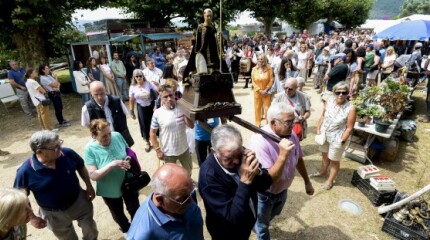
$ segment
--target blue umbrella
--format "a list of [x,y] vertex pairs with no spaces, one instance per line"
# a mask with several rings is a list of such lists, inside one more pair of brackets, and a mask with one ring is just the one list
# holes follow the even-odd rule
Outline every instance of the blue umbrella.
[[401,22],[378,33],[371,38],[376,39],[389,39],[390,41],[399,40],[412,40],[425,41],[429,39],[430,35],[430,21],[424,20],[414,20],[412,21],[407,21]]

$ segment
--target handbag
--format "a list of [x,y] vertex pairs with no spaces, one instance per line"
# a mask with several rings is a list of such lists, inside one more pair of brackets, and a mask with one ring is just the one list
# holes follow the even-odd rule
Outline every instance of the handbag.
[[43,99],[45,100],[40,100],[39,98],[35,97],[43,106],[47,106],[51,105],[52,101],[48,98]]
[[152,100],[153,101],[157,100],[158,98],[158,93],[154,90],[151,88],[150,89],[150,97]]
[[326,136],[324,131],[319,134],[315,135],[315,142],[319,145],[321,146],[325,144],[326,140]]
[[131,148],[126,148],[126,153],[127,155],[126,160],[128,159],[130,163],[130,168],[125,174],[124,180],[122,185],[121,188],[123,195],[132,194],[132,193],[136,193],[141,189],[148,185],[151,179],[149,175],[146,171],[142,171],[135,153]]

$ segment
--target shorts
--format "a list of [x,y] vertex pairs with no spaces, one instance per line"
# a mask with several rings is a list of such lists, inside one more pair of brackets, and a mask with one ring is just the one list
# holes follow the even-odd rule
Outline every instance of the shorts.
[[333,161],[340,161],[341,158],[347,145],[347,143],[343,144],[343,145],[340,143],[331,143],[331,144],[326,141],[323,146],[319,146],[319,149],[321,152],[328,153],[328,158]]

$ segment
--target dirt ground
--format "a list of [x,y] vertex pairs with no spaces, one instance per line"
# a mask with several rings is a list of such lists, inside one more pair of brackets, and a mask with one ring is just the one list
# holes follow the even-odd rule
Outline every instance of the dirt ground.
[[[333,189],[327,191],[320,188],[325,179],[311,179],[316,192],[313,196],[306,195],[303,180],[298,174],[288,192],[288,200],[280,216],[276,217],[271,223],[271,230],[272,239],[393,239],[381,231],[383,220],[377,213],[377,209],[370,202],[359,190],[351,185],[352,173],[362,164],[346,159],[342,159],[340,172]],[[40,129],[37,118],[28,119],[22,111],[18,103],[8,105],[9,114],[0,106],[0,149],[11,153],[5,156],[0,156],[0,185],[9,187],[13,185],[16,170],[31,153],[28,142],[32,133]],[[430,144],[429,137],[430,125],[418,123],[417,135],[420,141],[413,143],[401,142],[398,158],[395,162],[374,162],[382,171],[396,182],[398,190],[403,192],[412,193],[421,188],[430,182],[430,174],[427,170],[430,150]],[[80,98],[77,94],[63,94],[64,116],[71,121],[72,127],[60,129],[60,138],[64,140],[64,146],[70,147],[83,156],[84,145],[91,139],[88,130],[80,126],[80,113],[81,109]],[[312,106],[312,111],[309,123],[310,129],[308,136],[302,143],[305,154],[305,162],[308,173],[318,171],[322,159],[314,140],[315,124],[321,113],[322,107],[319,97],[311,87],[309,79],[305,91],[311,96]],[[95,218],[100,233],[98,239],[122,239],[122,235],[101,198],[97,197],[94,201],[95,211]],[[144,142],[140,137],[138,122],[129,118],[128,124],[136,143],[133,148],[137,153],[143,168],[151,174],[155,171],[159,164],[154,152],[146,153],[144,149]],[[253,96],[251,89],[242,89],[244,83],[241,78],[234,88],[235,100],[243,105],[241,117],[254,123]],[[350,199],[358,203],[362,209],[361,216],[355,216],[338,208],[338,202],[343,199]],[[29,239],[55,239],[54,235],[47,229],[37,230],[29,225]],[[412,119],[417,119],[416,114],[423,114],[425,110],[425,96],[417,90],[414,94],[417,108]],[[198,167],[194,153],[193,156],[194,165],[192,176],[194,180],[198,180]],[[150,192],[150,187],[146,187],[139,194],[142,202]],[[240,127],[246,144],[252,133]],[[37,213],[38,208],[32,195],[30,197],[34,209]],[[198,204],[205,213],[202,200],[199,198]],[[210,239],[209,233],[204,229],[206,239]],[[52,108],[52,122],[56,121]],[[75,224],[77,232],[81,236],[79,227]],[[250,238],[255,239],[254,233]]]

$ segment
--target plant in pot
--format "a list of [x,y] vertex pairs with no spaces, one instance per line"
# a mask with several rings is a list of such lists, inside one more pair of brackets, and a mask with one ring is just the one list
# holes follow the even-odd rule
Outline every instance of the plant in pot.
[[356,108],[356,113],[357,117],[356,117],[358,124],[358,126],[363,127],[364,127],[367,120],[367,114],[366,116],[367,109],[361,105],[358,105]]

